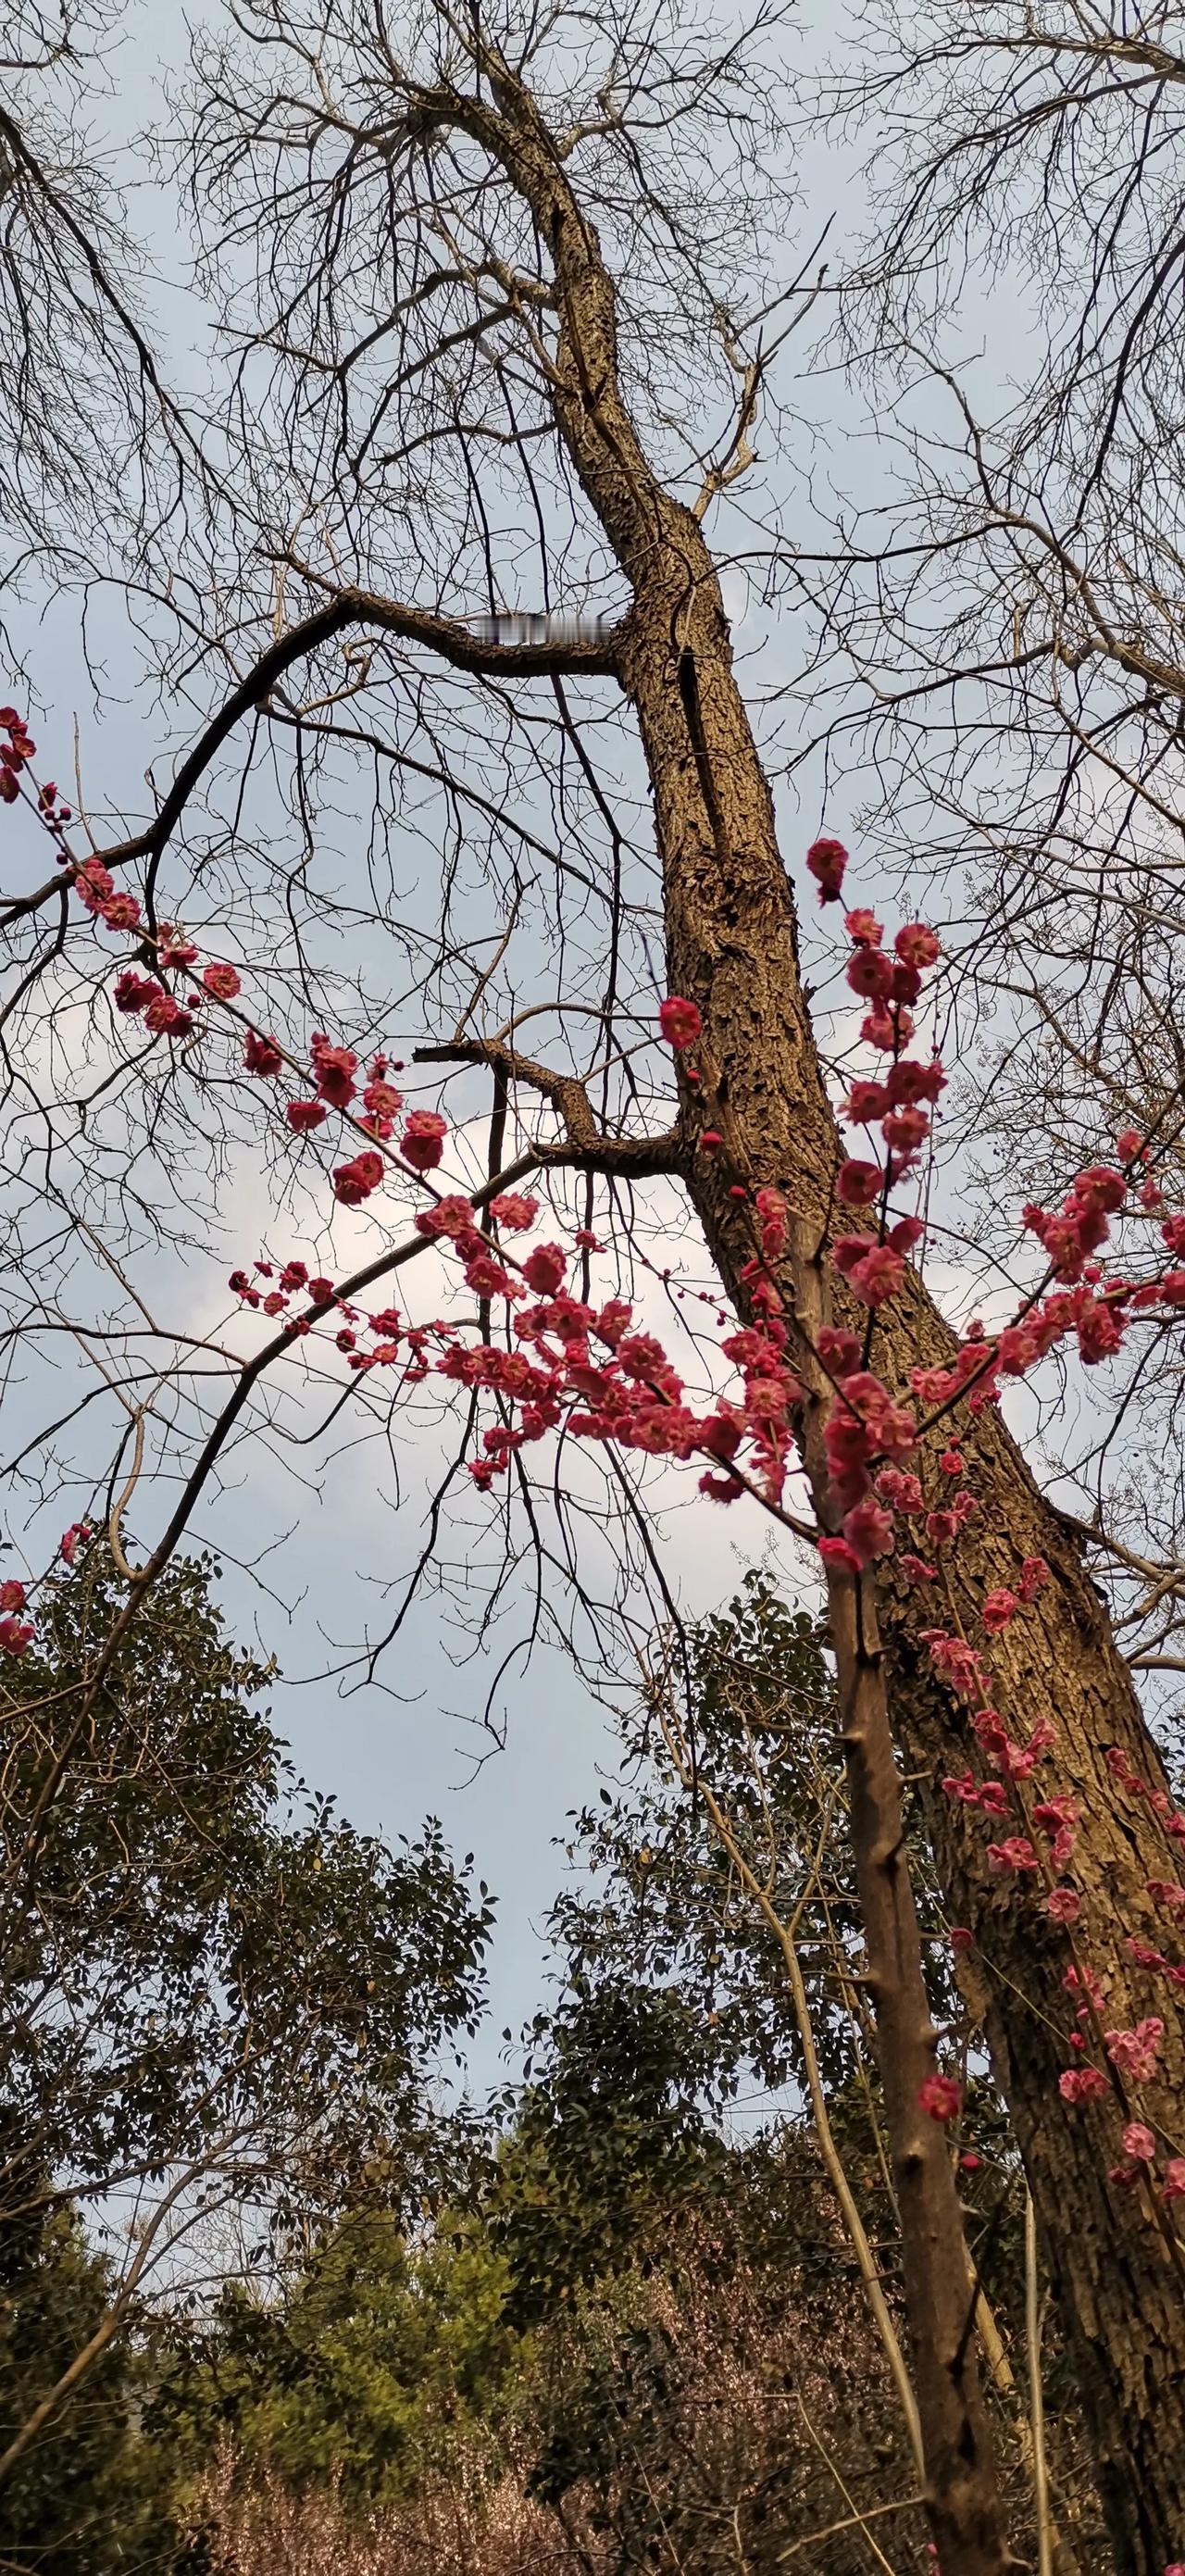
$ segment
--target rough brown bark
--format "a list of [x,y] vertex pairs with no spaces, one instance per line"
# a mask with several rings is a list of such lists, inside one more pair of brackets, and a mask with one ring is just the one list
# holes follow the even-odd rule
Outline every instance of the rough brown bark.
[[[825,1221],[838,1144],[799,975],[792,899],[777,845],[772,802],[734,675],[723,603],[699,522],[651,473],[618,386],[613,286],[530,93],[482,46],[490,105],[444,92],[425,109],[480,139],[523,196],[552,252],[560,325],[552,391],[558,425],[582,485],[634,593],[618,663],[648,763],[664,882],[670,987],[696,1000],[705,1021],[704,1060],[746,1180],[784,1189],[802,1242],[817,1240]],[[1180,2244],[1156,2219],[1144,2192],[1118,2192],[1105,2178],[1117,2152],[1122,2102],[1071,2112],[1058,2097],[1071,2012],[1061,1984],[1071,1950],[1030,1891],[990,1878],[981,1833],[939,1796],[937,1782],[967,1765],[970,1735],[958,1706],[936,1682],[919,1632],[934,1615],[888,1575],[878,1589],[897,1736],[934,1785],[931,1825],[951,1915],[975,1934],[975,1980],[996,2068],[1010,2108],[1091,2419],[1119,2576],[1157,2576],[1185,2551],[1185,2327]],[[957,1602],[972,1619],[984,1590],[1012,1578],[1023,1553],[1044,1555],[1055,1579],[994,1651],[1001,1706],[1026,1727],[1045,1714],[1058,1726],[1057,1783],[1074,1794],[1084,1816],[1075,1862],[1086,1905],[1078,1953],[1111,1982],[1109,2017],[1124,2023],[1156,2008],[1167,2022],[1163,2083],[1144,2105],[1171,2136],[1185,2096],[1185,2008],[1125,1964],[1123,1934],[1158,1935],[1143,1882],[1181,1872],[1149,1807],[1115,1792],[1103,1755],[1115,1745],[1146,1782],[1161,1784],[1161,1766],[1101,1604],[1075,1549],[1003,1426],[989,1412],[965,1445],[981,1510],[958,1551]],[[719,1160],[689,1153],[689,1188],[723,1281],[740,1307],[752,1243]],[[896,1385],[913,1363],[948,1360],[954,1340],[916,1278],[878,1325],[876,1365]],[[699,1112],[689,1091],[682,1102],[691,1139]]]
[[[929,1816],[950,1913],[975,1934],[975,1985],[998,2078],[1009,2104],[1092,2421],[1103,2495],[1122,2576],[1159,2576],[1185,2537],[1185,2321],[1181,2271],[1143,2193],[1118,2191],[1105,2177],[1120,2150],[1117,2107],[1068,2110],[1058,2095],[1073,2007],[1062,1986],[1071,1946],[1042,1913],[1039,1895],[992,1879],[984,1858],[986,1836],[940,1796],[941,1777],[965,1769],[975,1747],[963,1713],[937,1682],[919,1633],[937,1614],[890,1577],[878,1586],[898,1738],[933,1785]],[[694,712],[671,648],[672,605],[689,591],[674,547],[661,606],[654,562],[640,586],[626,671],[649,761],[665,878],[670,986],[696,1000],[705,1019],[704,1060],[727,1112],[731,1153],[754,1184],[780,1185],[808,1239],[822,1234],[839,1147],[802,996],[790,894],[777,849],[770,799],[732,672],[722,612],[695,528],[696,583],[686,614],[694,662]],[[1055,1580],[992,1651],[1000,1704],[1024,1730],[1047,1713],[1058,1727],[1057,1777],[1084,1815],[1074,1866],[1085,1900],[1078,1954],[1111,1981],[1108,2020],[1124,2024],[1155,2008],[1170,2025],[1155,2105],[1170,2137],[1185,2096],[1185,2015],[1124,1960],[1123,1934],[1159,1937],[1144,1881],[1179,1874],[1179,1854],[1145,1804],[1118,1794],[1103,1757],[1115,1745],[1149,1784],[1163,1785],[1162,1769],[1102,1606],[1078,1553],[1003,1426],[989,1413],[964,1444],[981,1511],[957,1550],[956,1600],[970,1625],[985,1590],[1014,1581],[1023,1554],[1046,1556]],[[950,1360],[955,1340],[917,1280],[881,1316],[875,1358],[891,1384],[903,1386],[910,1365]],[[739,1304],[752,1241],[717,1162],[696,1157],[690,1187],[722,1276]]]

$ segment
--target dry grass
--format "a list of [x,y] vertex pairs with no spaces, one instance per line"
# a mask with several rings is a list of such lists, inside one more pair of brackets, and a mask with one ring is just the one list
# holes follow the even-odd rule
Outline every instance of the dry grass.
[[575,2560],[556,2516],[524,2499],[519,2484],[507,2476],[490,2488],[462,2478],[425,2489],[413,2503],[351,2519],[331,2492],[292,2493],[270,2476],[242,2489],[236,2482],[228,2456],[204,2485],[197,2506],[213,2576],[429,2576],[547,2576],[571,2576],[575,2564],[588,2576],[606,2576],[611,2562],[606,2548],[594,2543],[595,2553]]

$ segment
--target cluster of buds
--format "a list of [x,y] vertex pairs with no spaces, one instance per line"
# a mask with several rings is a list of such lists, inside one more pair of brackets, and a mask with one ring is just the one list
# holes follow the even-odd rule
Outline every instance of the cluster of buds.
[[[36,751],[36,744],[30,739],[25,721],[17,709],[11,706],[0,707],[0,730],[5,738],[0,743],[0,801],[11,804],[16,802],[21,792],[21,773],[31,763]],[[50,811],[57,812],[57,791],[54,787],[48,793],[47,800],[39,800],[47,817]]]
[[0,1651],[17,1658],[24,1653],[33,1640],[35,1632],[33,1625],[22,1618],[27,1602],[26,1586],[18,1579],[9,1578],[0,1582]]
[[[19,1578],[0,1579],[0,1653],[19,1659],[27,1652],[36,1637],[34,1623],[23,1616],[28,1604],[27,1586]],[[89,1523],[73,1523],[64,1533],[59,1544],[58,1555],[68,1568],[73,1566],[79,1545],[90,1539],[92,1533]]]

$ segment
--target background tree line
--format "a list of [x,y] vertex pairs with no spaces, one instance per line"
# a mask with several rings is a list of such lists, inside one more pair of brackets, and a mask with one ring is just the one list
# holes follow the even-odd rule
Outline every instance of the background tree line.
[[[510,2080],[488,2104],[439,2090],[438,2068],[477,2011],[493,1905],[476,1900],[431,1833],[397,1854],[360,1839],[285,1779],[284,1755],[257,1703],[266,1677],[227,1643],[207,1562],[180,1560],[106,1699],[93,1810],[65,1810],[45,1882],[57,1900],[40,1942],[33,1924],[6,1986],[5,2286],[0,2364],[6,2441],[24,2441],[5,2492],[5,2564],[83,2576],[113,2567],[401,2567],[429,2548],[446,2568],[666,2566],[776,2568],[796,2531],[808,2562],[841,2572],[866,2564],[869,2527],[906,2563],[923,2536],[908,2447],[808,2115],[800,2028],[779,1948],[695,1795],[684,1792],[644,1707],[623,1722],[616,1785],[573,1819],[552,1924],[556,1996],[507,2052]],[[832,1681],[816,1625],[758,1577],[694,1638],[698,1763],[750,1852],[764,1851],[820,2003],[810,2037],[826,2070],[830,2116],[868,2231],[892,2245],[892,2197],[834,1756]],[[1000,2421],[1024,2514],[1023,2418],[1006,2353],[1023,2344],[1022,2178],[977,2034],[967,2031],[975,2140],[964,2183],[981,2280],[998,2309]],[[1071,2371],[1049,2351],[1050,2429],[1066,2512],[1080,2540],[1101,2548]],[[55,1645],[77,1656],[106,1576],[96,1548],[61,1585]],[[186,2185],[149,2267],[134,2266],[181,2169]],[[934,1940],[935,2009],[956,2004]]]

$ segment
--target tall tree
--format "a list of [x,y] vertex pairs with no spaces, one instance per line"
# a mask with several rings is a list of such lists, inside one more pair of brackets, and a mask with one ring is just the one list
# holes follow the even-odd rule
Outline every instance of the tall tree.
[[[803,1395],[797,1422],[818,1525],[835,1533],[826,1433],[832,1393],[819,1336],[854,1313],[824,1267],[839,1149],[768,783],[739,683],[707,516],[748,463],[767,359],[760,339],[780,218],[763,178],[769,85],[760,46],[621,14],[482,22],[431,9],[397,34],[373,0],[325,13],[281,0],[239,0],[232,35],[198,47],[190,180],[241,352],[223,433],[235,445],[235,500],[204,569],[189,557],[175,671],[202,665],[209,715],[148,822],[111,841],[82,895],[117,930],[120,890],[140,871],[146,963],[175,953],[160,917],[188,910],[262,975],[281,1040],[250,1038],[246,1068],[265,1078],[304,1054],[304,1003],[346,999],[334,943],[355,902],[310,865],[350,746],[399,783],[404,815],[446,838],[443,914],[404,927],[399,843],[380,802],[362,915],[406,954],[435,1063],[488,1070],[494,1087],[486,1200],[536,1168],[584,1173],[588,1206],[629,1241],[628,1191],[653,1177],[677,1184],[740,1315],[768,1312],[754,1286],[773,1285]],[[901,2217],[933,2530],[949,2576],[1001,2569],[1008,2557],[967,2326],[960,2223],[944,2133],[919,2107],[935,2056],[889,1728],[934,1789],[931,1827],[949,1914],[973,1936],[973,1978],[1091,2407],[1120,2568],[1160,2576],[1185,2514],[1179,2239],[1171,2212],[1113,2184],[1099,2122],[1064,2099],[1066,1940],[1024,1878],[1000,1878],[965,1807],[937,1793],[967,1762],[967,1714],[928,1652],[934,1614],[892,1557],[860,1574],[832,1556],[826,1582],[860,1891]],[[1078,1972],[1106,1979],[1116,2020],[1136,2026],[1149,1991],[1116,1926],[1153,1949],[1159,1926],[1147,1888],[1165,1880],[1164,1773],[1115,1638],[1072,1535],[991,1407],[974,1417],[964,1452],[979,1510],[952,1565],[952,1627],[1010,1588],[1022,1557],[1053,1569],[1028,1619],[998,1636],[994,1684],[1004,1707],[1057,1731],[1061,1776],[1080,1814]],[[9,909],[22,952],[12,1027],[45,1118],[32,1040],[52,965],[96,1032],[65,1120],[49,1121],[49,1186],[85,1224],[192,1225],[196,1130],[212,1189],[242,1115],[239,1083],[188,1084],[192,1014],[169,997],[142,1005],[176,1054],[107,1059],[103,950],[40,931],[62,903],[60,871]],[[147,1601],[200,1496],[293,1340],[287,1328],[227,1371],[222,1406],[185,1353],[168,1359],[179,1392],[164,1440],[188,1450],[180,1494],[133,1579]],[[659,925],[670,993],[694,1007],[703,1042],[681,1065],[674,1123],[651,1125],[632,1059]],[[910,1271],[863,1346],[893,1394],[960,1351],[920,1274]],[[218,759],[244,718],[283,770],[299,841],[279,867],[247,790],[208,826],[200,805],[227,787]],[[1152,2114],[1169,2138],[1185,2071],[1180,1989],[1168,1988]],[[541,1062],[518,1046],[521,1017],[543,1009],[596,1035]],[[636,787],[606,783],[597,723],[629,717],[640,756]],[[45,1180],[17,1126],[16,1204],[31,1268]],[[290,1117],[275,1167],[353,1075],[318,1058],[319,1100]],[[347,1301],[424,1250],[422,1233],[336,1281]],[[754,1195],[772,1190],[788,1209],[785,1241],[755,1262]],[[532,1094],[547,1104],[517,1159],[503,1158],[511,1108],[525,1120]],[[367,964],[350,1026],[362,1042],[381,1023]],[[121,1403],[142,1427],[145,1392],[125,1340]],[[110,1131],[148,1102],[142,1165]],[[337,1175],[339,1200],[366,1198],[372,1175],[356,1161]],[[519,584],[529,535],[540,585],[524,624]],[[554,814],[523,822],[525,786],[540,776]],[[413,1135],[413,1168],[436,1163],[431,1119]],[[549,970],[516,961],[542,922]],[[654,849],[637,848],[639,795],[648,797]]]
[[211,1593],[211,1563],[177,1558],[111,1664],[72,1762],[69,1793],[49,1809],[34,1884],[20,1865],[28,1821],[70,1718],[78,1681],[110,1627],[122,1588],[105,1549],[88,1548],[48,1602],[37,1651],[6,1673],[0,1705],[7,1852],[2,1901],[5,1967],[0,2006],[4,2075],[0,2221],[16,2267],[9,2295],[34,2308],[55,2227],[107,2235],[111,2259],[78,2270],[92,2310],[76,2349],[61,2352],[63,2304],[53,2308],[58,2368],[30,2372],[27,2408],[5,2429],[0,2492],[32,2448],[72,2440],[73,2408],[89,2414],[94,2373],[109,2368],[153,2292],[179,2299],[190,2276],[200,2305],[224,2230],[247,2265],[269,2273],[275,2253],[342,2204],[381,2154],[393,2194],[418,2192],[426,2152],[426,2082],[444,2040],[475,2023],[491,1912],[453,1868],[434,1825],[397,1852],[354,1829],[298,1781],[258,1702],[268,1675],[231,1645]]
[[[102,2576],[113,2567],[162,2567],[169,2563],[174,2536],[168,2501],[170,2476],[164,2459],[140,2439],[141,2412],[154,2375],[147,2341],[127,2335],[108,2344],[71,2413],[67,2433],[56,2419],[24,2453],[4,2486],[0,2503],[0,2546],[8,2568],[47,2567],[57,2576]],[[114,2265],[92,2245],[74,2211],[60,2207],[0,2226],[0,2438],[6,2448],[43,2397],[50,2393],[105,2317],[118,2287]]]

